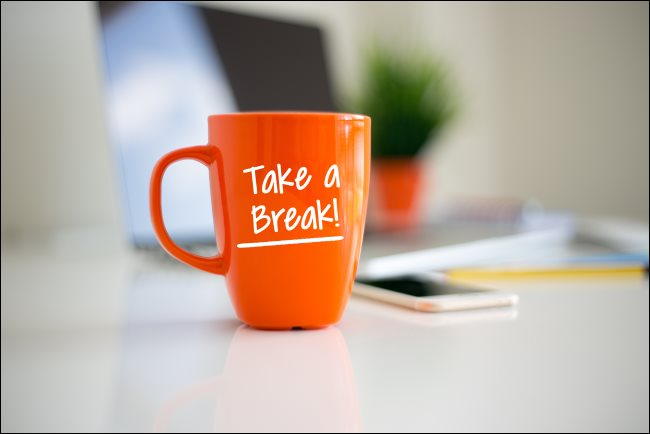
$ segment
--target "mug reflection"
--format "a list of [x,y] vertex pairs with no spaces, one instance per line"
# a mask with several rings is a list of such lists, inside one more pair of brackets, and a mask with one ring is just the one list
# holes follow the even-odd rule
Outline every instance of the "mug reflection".
[[318,431],[329,432],[357,432],[361,430],[360,412],[353,371],[346,343],[340,331],[334,327],[318,330],[287,332],[259,331],[242,325],[237,330],[230,346],[222,376],[207,379],[178,392],[162,408],[155,421],[154,431],[165,432],[178,412],[193,401],[208,398],[217,401],[213,427],[216,432],[258,432],[263,431],[296,432]]

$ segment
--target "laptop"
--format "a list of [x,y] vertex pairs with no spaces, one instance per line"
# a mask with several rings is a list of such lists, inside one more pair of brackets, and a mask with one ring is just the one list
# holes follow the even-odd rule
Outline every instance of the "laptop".
[[[100,21],[104,74],[105,98],[110,139],[115,155],[126,234],[132,245],[139,248],[159,249],[150,220],[148,207],[149,179],[153,166],[162,155],[174,149],[207,143],[207,115],[240,111],[273,110],[336,111],[328,70],[322,31],[314,26],[183,3],[167,2],[122,2],[100,1],[97,8]],[[456,245],[468,242],[475,256],[494,258],[494,244],[484,246],[481,240],[504,239],[500,250],[506,251],[523,242],[526,247],[566,237],[565,231],[528,235],[525,230],[521,241],[519,228],[505,227],[439,225],[429,228],[422,228],[411,234],[368,234],[359,270],[361,276],[392,274],[448,265],[450,257],[468,257],[464,250],[458,253]],[[166,226],[176,243],[196,251],[213,247],[215,243],[207,168],[190,160],[173,165],[166,173],[162,200]]]
[[[116,163],[126,235],[132,245],[139,248],[158,248],[149,215],[148,201],[149,179],[153,166],[163,154],[177,148],[205,144],[207,140],[207,116],[213,114],[243,111],[272,110],[335,111],[321,30],[318,27],[183,3],[163,2],[100,1],[97,8],[100,22],[107,124]],[[215,245],[207,169],[193,162],[185,161],[174,165],[166,172],[162,200],[166,226],[173,239],[181,245]]]

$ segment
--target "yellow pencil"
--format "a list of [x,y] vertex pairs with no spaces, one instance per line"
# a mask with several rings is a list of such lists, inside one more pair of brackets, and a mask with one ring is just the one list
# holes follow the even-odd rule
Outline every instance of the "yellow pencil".
[[452,269],[445,272],[447,278],[455,280],[512,279],[523,279],[581,277],[618,277],[645,276],[648,270],[647,265],[635,263],[637,264],[604,264],[580,266],[573,264],[570,266],[547,266],[519,268],[520,267],[484,268],[474,268]]

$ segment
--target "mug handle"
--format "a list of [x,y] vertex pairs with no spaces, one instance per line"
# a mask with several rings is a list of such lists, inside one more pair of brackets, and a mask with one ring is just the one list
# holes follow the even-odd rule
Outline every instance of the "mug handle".
[[220,275],[225,274],[225,265],[223,256],[217,255],[210,257],[205,257],[194,254],[180,247],[174,243],[165,227],[162,214],[161,199],[161,186],[162,178],[166,170],[171,164],[180,160],[191,159],[206,165],[210,171],[217,170],[213,163],[217,161],[219,156],[215,148],[210,146],[195,146],[172,151],[162,157],[156,164],[153,170],[150,183],[150,211],[153,228],[157,238],[161,245],[171,256],[184,263],[201,270]]

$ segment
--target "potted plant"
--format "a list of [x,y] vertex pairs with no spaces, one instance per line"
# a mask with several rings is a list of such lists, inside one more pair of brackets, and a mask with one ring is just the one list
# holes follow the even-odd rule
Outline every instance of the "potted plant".
[[355,109],[372,117],[372,183],[370,201],[370,224],[378,229],[403,229],[419,224],[423,199],[424,169],[419,157],[426,145],[435,143],[441,132],[453,118],[456,111],[456,105],[446,69],[440,61],[423,54],[401,54],[384,49],[375,48],[368,55],[361,91]]

